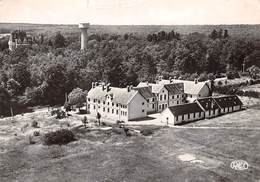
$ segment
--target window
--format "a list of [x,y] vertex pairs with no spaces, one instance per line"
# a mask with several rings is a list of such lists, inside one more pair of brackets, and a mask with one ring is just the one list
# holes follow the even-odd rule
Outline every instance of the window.
[[116,104],[116,107],[118,107],[118,104]]
[[160,95],[160,102],[162,99],[162,95]]
[[159,109],[161,109],[161,105],[159,105]]
[[177,101],[177,106],[179,103],[179,101]]
[[177,95],[177,98],[179,98],[179,95]]
[[90,109],[90,104],[88,104],[88,109]]
[[141,111],[144,112],[144,109]]
[[96,99],[93,100],[95,104],[96,100]]
[[114,106],[114,103],[112,103],[112,106]]
[[178,116],[174,117],[176,118],[176,121],[178,121]]
[[154,109],[154,104],[152,104],[152,109]]
[[103,112],[105,112],[105,107],[103,107]]
[[88,98],[88,101],[90,101],[90,98]]
[[194,113],[193,118],[197,117],[196,116],[196,113]]
[[182,115],[182,120],[184,120],[184,115]]
[[107,102],[107,106],[108,105],[111,103]]
[[173,94],[172,99],[174,99],[174,95]]
[[153,103],[155,100],[155,98],[152,98]]
[[142,102],[142,105],[144,105],[144,102]]
[[96,108],[94,104],[93,109],[95,109]]
[[98,100],[98,104],[100,104],[100,100]]
[[114,109],[112,109],[112,115],[114,113]]
[[104,106],[105,105],[105,101],[103,101]]
[[110,111],[110,109],[108,107],[107,110],[108,114]]
[[201,112],[199,112],[199,117],[201,117]]
[[167,96],[165,95],[164,95],[164,99],[165,101]]
[[118,110],[116,110],[116,114],[118,115]]
[[188,119],[190,119],[190,114],[188,114]]
[[183,98],[186,96],[183,94],[182,97]]

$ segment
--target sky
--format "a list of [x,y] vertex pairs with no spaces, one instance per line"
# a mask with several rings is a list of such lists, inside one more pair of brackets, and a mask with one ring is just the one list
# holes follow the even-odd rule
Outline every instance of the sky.
[[107,25],[111,24],[115,25],[131,25],[135,24],[139,25],[143,24],[147,25],[154,24],[180,25],[191,24],[260,24],[260,0],[0,0],[0,22],[38,23],[55,24],[76,24],[80,22],[88,22],[92,24],[103,24]]

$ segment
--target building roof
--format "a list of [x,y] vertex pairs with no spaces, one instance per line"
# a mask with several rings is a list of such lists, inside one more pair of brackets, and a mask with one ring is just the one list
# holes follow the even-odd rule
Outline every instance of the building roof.
[[106,87],[103,91],[102,86],[98,86],[96,87],[91,89],[88,93],[88,98],[95,99],[99,100],[104,101],[106,100],[107,96],[111,96],[113,98],[113,102],[115,103],[124,104],[122,105],[127,105],[131,100],[131,99],[139,92],[135,90],[131,90],[128,92],[127,88],[123,88],[111,87],[110,88],[108,92],[106,91]]
[[202,108],[196,103],[189,103],[187,104],[179,105],[168,107],[168,108],[174,116],[175,115],[182,115],[192,113],[203,112]]
[[184,84],[182,83],[175,83],[171,84],[166,84],[164,85],[165,87],[168,91],[170,95],[180,94],[184,93]]
[[205,98],[201,98],[196,100],[201,106],[205,111],[211,110],[220,109],[220,107],[214,99],[215,98],[209,97]]
[[139,87],[144,87],[151,86],[152,88],[152,93],[159,93],[164,86],[163,84],[158,84],[145,82],[141,82],[136,86]]
[[138,92],[146,99],[147,99],[155,97],[155,96],[152,92],[152,91],[151,87],[147,86],[148,87],[136,87],[132,89],[139,91]]
[[225,96],[213,97],[217,103],[221,108],[231,107],[236,106],[243,105],[242,101],[237,97],[239,96],[233,95],[228,95],[230,96]]
[[191,81],[183,80],[172,79],[170,83],[170,80],[162,80],[158,83],[161,84],[178,83],[183,83],[184,85],[184,93],[194,95],[198,95],[203,87],[208,84],[205,82],[199,82],[195,83],[195,81]]

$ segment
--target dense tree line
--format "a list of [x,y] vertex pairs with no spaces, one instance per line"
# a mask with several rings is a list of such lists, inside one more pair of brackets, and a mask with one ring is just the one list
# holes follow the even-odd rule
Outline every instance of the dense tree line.
[[[232,38],[227,31],[217,30],[213,30],[210,35],[206,35],[198,33],[194,33],[187,35],[181,35],[173,31],[167,33],[162,31],[156,34],[150,34],[146,36],[135,34],[126,34],[122,35],[112,34],[93,34],[89,36],[89,40],[86,51],[80,51],[79,35],[63,35],[60,33],[53,35],[45,36],[39,44],[28,47],[21,47],[12,52],[5,49],[0,52],[0,81],[1,85],[0,94],[0,99],[5,99],[4,103],[14,98],[21,104],[29,105],[50,104],[48,105],[63,104],[65,100],[65,95],[70,93],[73,89],[78,88],[85,90],[90,90],[92,81],[103,81],[114,86],[124,87],[130,84],[135,85],[142,81],[154,81],[159,74],[165,77],[181,77],[185,79],[193,80],[198,77],[200,81],[227,74],[232,74],[242,70],[244,61],[246,61],[246,69],[253,65],[259,65],[252,55],[257,53],[257,41],[244,39]],[[253,68],[251,72],[254,73],[257,68]]]

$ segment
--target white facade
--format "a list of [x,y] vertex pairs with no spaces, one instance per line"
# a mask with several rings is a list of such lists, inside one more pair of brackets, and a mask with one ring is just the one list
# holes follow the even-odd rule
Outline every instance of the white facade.
[[[126,103],[119,103],[115,102],[116,98],[110,94],[106,94],[105,99],[96,99],[92,97],[87,97],[87,102],[88,110],[92,116],[97,116],[98,111],[101,115],[101,119],[104,118],[111,119],[117,121],[117,120],[126,122],[130,120],[136,119],[143,118],[147,116],[147,102],[145,98],[141,96],[139,92],[137,91],[129,91],[132,92],[131,97]],[[111,89],[114,90],[113,86]]]
[[181,124],[187,122],[195,121],[197,120],[204,119],[204,112],[199,112],[191,113],[180,115],[175,115],[171,112],[169,108],[168,108],[162,112],[161,115],[161,121],[167,125],[167,124],[172,125]]

